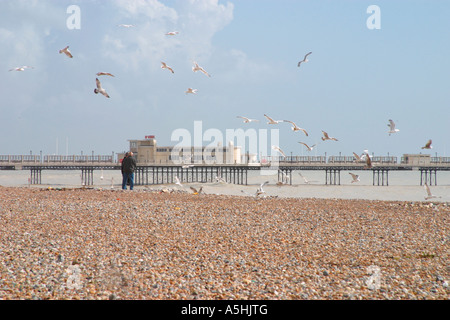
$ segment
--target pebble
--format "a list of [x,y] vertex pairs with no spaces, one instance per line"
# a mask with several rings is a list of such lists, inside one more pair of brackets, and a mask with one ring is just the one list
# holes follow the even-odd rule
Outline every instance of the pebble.
[[85,300],[148,299],[253,299],[337,300],[346,299],[407,299],[448,300],[450,296],[449,277],[450,206],[446,203],[436,203],[431,206],[420,203],[370,200],[269,198],[188,193],[145,189],[130,191],[87,189],[44,189],[0,186],[0,299],[81,299]]

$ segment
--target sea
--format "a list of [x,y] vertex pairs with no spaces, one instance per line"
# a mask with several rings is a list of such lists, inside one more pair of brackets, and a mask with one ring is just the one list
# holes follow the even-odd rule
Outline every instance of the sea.
[[[265,192],[262,196],[273,197],[335,199],[358,199],[396,201],[412,201],[443,202],[450,203],[450,171],[436,171],[436,185],[433,178],[433,183],[429,186],[432,194],[437,197],[426,200],[427,193],[424,185],[420,184],[421,172],[416,170],[410,171],[389,171],[388,185],[374,184],[372,171],[366,170],[340,171],[340,184],[327,184],[325,171],[319,170],[293,170],[290,179],[286,184],[278,185],[278,172],[274,170],[248,170],[247,185],[218,182],[203,182],[182,183],[183,187],[173,184],[135,186],[136,190],[143,189],[162,190],[160,189],[184,190],[191,193],[191,186],[198,189],[203,186],[203,192],[207,194],[216,194],[242,196],[255,196],[257,190],[264,182],[269,181],[263,188]],[[0,170],[0,185],[7,187],[54,188],[70,188],[83,187],[82,183],[81,170],[43,170],[41,174],[41,185],[30,185],[30,170]],[[122,176],[120,170],[94,170],[93,175],[93,184],[89,188],[121,190]],[[350,172],[360,176],[359,182],[353,182]]]

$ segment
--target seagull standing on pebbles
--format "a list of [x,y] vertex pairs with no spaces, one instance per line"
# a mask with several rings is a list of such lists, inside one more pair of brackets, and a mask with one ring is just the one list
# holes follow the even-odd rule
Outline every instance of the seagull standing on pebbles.
[[73,58],[73,56],[69,49],[69,46],[67,46],[63,49],[59,50],[60,55],[62,53],[63,53],[70,58]]
[[168,65],[164,62],[161,62],[162,65],[161,66],[162,69],[168,69],[168,70],[172,72],[170,73],[174,73],[173,69],[171,67],[167,66]]
[[392,134],[390,133],[395,133],[400,131],[400,130],[395,128],[395,124],[393,120],[389,119],[389,124],[387,125],[391,128],[390,129],[388,132],[390,136]]
[[194,61],[194,66],[192,68],[193,72],[201,71],[203,73],[209,77],[211,77],[208,72],[198,65],[198,63]]
[[105,97],[110,98],[110,97],[104,88],[102,88],[101,83],[98,79],[99,78],[96,78],[96,82],[97,88],[94,89],[94,93],[96,94],[100,93],[105,96]]
[[307,58],[312,52],[310,52],[305,55],[303,60],[299,62],[298,63],[298,67],[300,67],[301,63],[305,62],[305,63],[309,61]]
[[242,122],[247,123],[254,122],[258,122],[260,121],[256,119],[252,119],[245,117],[241,116],[237,116],[237,118],[241,118],[245,120]]
[[329,137],[328,133],[322,130],[323,135],[324,136],[320,138],[324,141],[327,140],[329,140],[337,141],[339,140],[333,137]]
[[425,146],[424,146],[420,149],[432,149],[433,147],[431,146],[432,142],[431,138],[430,141],[429,139]]

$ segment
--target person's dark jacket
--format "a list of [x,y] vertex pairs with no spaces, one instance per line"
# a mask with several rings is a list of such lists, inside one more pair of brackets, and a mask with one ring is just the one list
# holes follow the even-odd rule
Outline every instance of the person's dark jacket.
[[122,173],[132,173],[135,171],[136,167],[136,160],[131,156],[129,156],[124,158],[121,165]]

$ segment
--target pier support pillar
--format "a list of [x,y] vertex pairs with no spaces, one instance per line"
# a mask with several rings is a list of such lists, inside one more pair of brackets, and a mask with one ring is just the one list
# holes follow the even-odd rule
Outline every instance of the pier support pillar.
[[[374,186],[376,182],[379,187],[380,184],[380,182],[382,186],[386,185],[387,186],[389,185],[388,180],[388,174],[389,170],[381,168],[375,168],[377,169],[373,169],[373,184]],[[381,173],[381,178],[380,176]]]
[[436,173],[437,171],[436,169],[424,168],[420,168],[421,173],[420,178],[420,185],[427,184],[432,186],[434,181],[434,185],[437,185],[437,177]]
[[279,169],[278,172],[278,182],[282,182],[284,184],[288,184],[292,185],[292,169]]
[[82,168],[81,171],[81,182],[83,186],[88,186],[93,185],[93,173],[94,169],[89,167],[85,168]]
[[335,185],[340,185],[340,169],[327,169],[325,170],[326,174],[326,184]]
[[41,184],[41,173],[42,169],[37,167],[38,168],[33,168],[29,170],[31,171],[29,183],[34,185],[35,184]]

